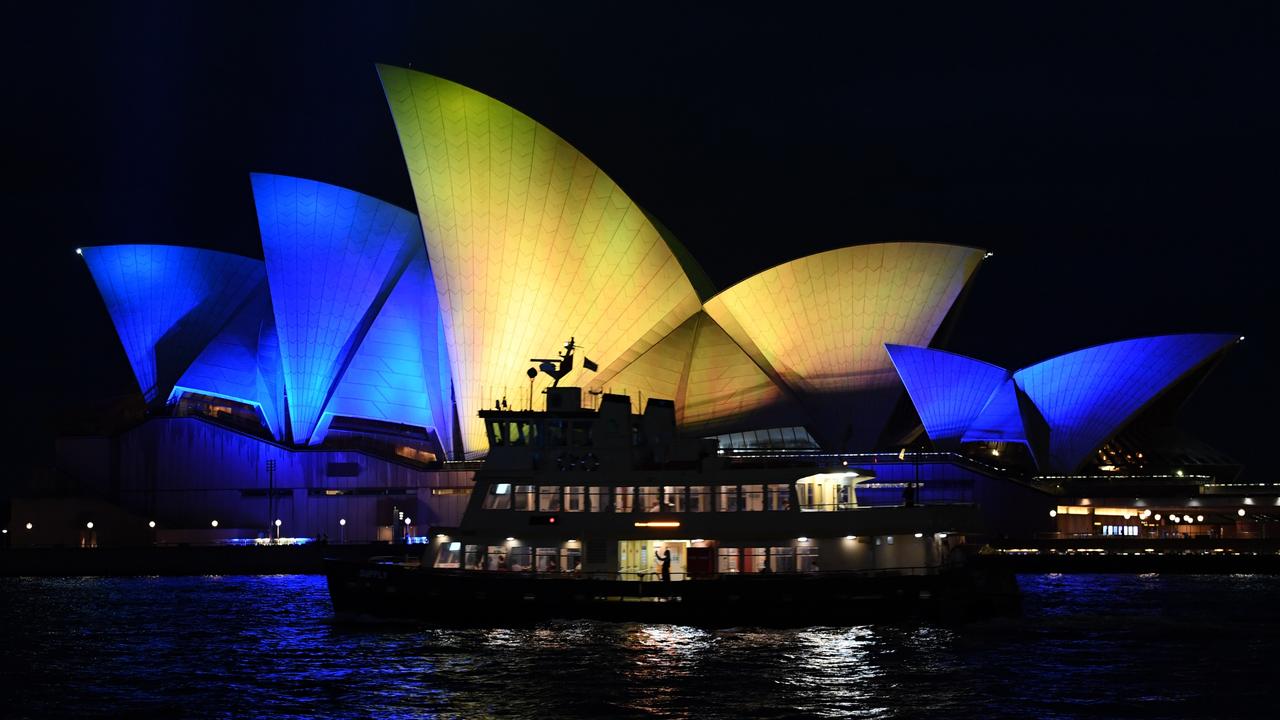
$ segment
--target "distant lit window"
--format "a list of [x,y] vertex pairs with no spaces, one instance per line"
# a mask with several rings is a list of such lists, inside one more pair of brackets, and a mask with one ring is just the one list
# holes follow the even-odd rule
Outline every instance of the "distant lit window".
[[771,484],[767,486],[767,502],[766,509],[772,511],[778,511],[790,509],[791,505],[791,495],[790,486],[786,484]]
[[536,549],[536,568],[537,572],[559,572],[561,569],[559,562],[560,551],[556,548],[552,548],[540,547]]
[[647,512],[659,512],[663,510],[661,501],[660,488],[656,486],[643,486],[639,488],[639,504],[642,511]]
[[490,485],[483,504],[483,509],[502,510],[512,509],[512,486],[507,483],[496,483]]
[[688,512],[711,512],[713,505],[713,501],[712,490],[710,486],[692,486],[688,488]]
[[584,506],[585,494],[583,486],[564,486],[564,501],[563,510],[569,512],[580,512],[584,510]]
[[795,549],[791,547],[771,547],[769,550],[769,565],[772,572],[787,573],[795,572],[796,567],[795,562]]
[[588,511],[593,512],[605,512],[611,510],[611,488],[604,486],[591,486],[587,488]]
[[514,510],[521,511],[531,511],[535,509],[535,492],[536,488],[532,485],[515,485],[514,489],[512,506]]
[[767,548],[761,547],[750,547],[742,549],[743,556],[742,565],[742,572],[747,573],[758,573],[762,571],[767,560]]
[[461,547],[460,543],[441,543],[435,563],[435,567],[440,568],[457,568],[460,566],[461,554]]
[[626,513],[632,512],[634,508],[634,486],[619,486],[614,489],[614,508],[615,512]]
[[737,573],[741,571],[740,553],[739,548],[729,548],[721,547],[718,551],[718,573]]
[[739,510],[741,501],[741,496],[739,492],[739,488],[735,485],[718,486],[717,503],[717,511],[722,512],[734,512]]
[[813,543],[807,543],[795,547],[796,563],[796,571],[805,573],[818,571],[818,549]]
[[513,571],[527,571],[533,569],[533,549],[528,546],[511,546],[508,551],[508,557],[509,569]]
[[744,511],[763,511],[765,508],[765,494],[763,485],[743,485],[741,488],[742,497],[741,502],[741,506]]
[[673,512],[687,512],[686,488],[682,486],[665,486],[663,489],[663,503],[665,510]]
[[484,568],[484,557],[481,546],[477,545],[466,545],[464,552],[463,565],[465,569],[472,570],[479,570]]
[[562,506],[561,491],[561,486],[541,486],[538,493],[539,497],[538,506],[540,511],[549,512],[553,512],[560,511]]

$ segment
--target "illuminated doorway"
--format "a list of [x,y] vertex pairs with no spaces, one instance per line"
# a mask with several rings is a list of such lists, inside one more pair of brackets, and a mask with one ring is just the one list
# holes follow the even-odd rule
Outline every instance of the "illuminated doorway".
[[661,563],[656,554],[671,550],[671,581],[685,580],[687,576],[687,559],[689,540],[634,540],[619,542],[619,570],[620,578],[626,580],[642,579],[651,581],[661,579]]

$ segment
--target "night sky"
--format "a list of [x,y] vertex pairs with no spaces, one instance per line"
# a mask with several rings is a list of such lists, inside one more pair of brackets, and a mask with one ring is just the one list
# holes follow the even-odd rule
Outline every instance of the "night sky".
[[949,349],[1015,368],[1091,344],[1167,332],[1226,331],[1247,335],[1184,408],[1184,427],[1259,472],[1274,389],[1263,370],[1270,340],[1278,190],[1275,6],[1107,4],[1096,10],[1029,2],[1000,13],[969,4],[832,14],[793,3],[765,6],[636,3],[626,12],[597,3],[575,10],[543,10],[541,2],[420,4],[163,3],[8,6],[3,24],[3,188],[10,417],[22,417],[18,462],[48,463],[57,416],[137,388],[77,245],[129,243],[189,244],[261,257],[248,174],[256,170],[332,182],[413,209],[411,186],[373,63],[410,66],[473,87],[531,115],[583,151],[690,247],[720,288],[782,261],[847,244],[907,240],[969,244],[996,252],[977,276]]

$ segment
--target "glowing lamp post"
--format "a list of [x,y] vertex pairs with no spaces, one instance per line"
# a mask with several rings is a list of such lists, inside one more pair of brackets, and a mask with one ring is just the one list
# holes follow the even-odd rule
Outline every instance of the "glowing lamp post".
[[282,524],[282,520],[278,518],[274,520],[274,527],[275,537],[277,541],[280,539],[280,531]]
[[339,519],[340,533],[340,543],[345,543],[345,527],[347,523],[345,518]]

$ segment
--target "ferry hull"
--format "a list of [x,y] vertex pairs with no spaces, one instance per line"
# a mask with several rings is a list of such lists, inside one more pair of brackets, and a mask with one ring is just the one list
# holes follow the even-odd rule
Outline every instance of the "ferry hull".
[[336,616],[341,620],[372,619],[415,620],[437,625],[510,626],[556,619],[587,619],[624,622],[671,623],[706,627],[846,625],[873,620],[920,618],[944,621],[962,621],[1018,611],[1018,592],[1013,576],[997,570],[972,567],[918,575],[874,575],[834,573],[819,575],[743,575],[671,582],[606,580],[516,573],[493,573],[441,570],[402,565],[326,560],[326,572]]

